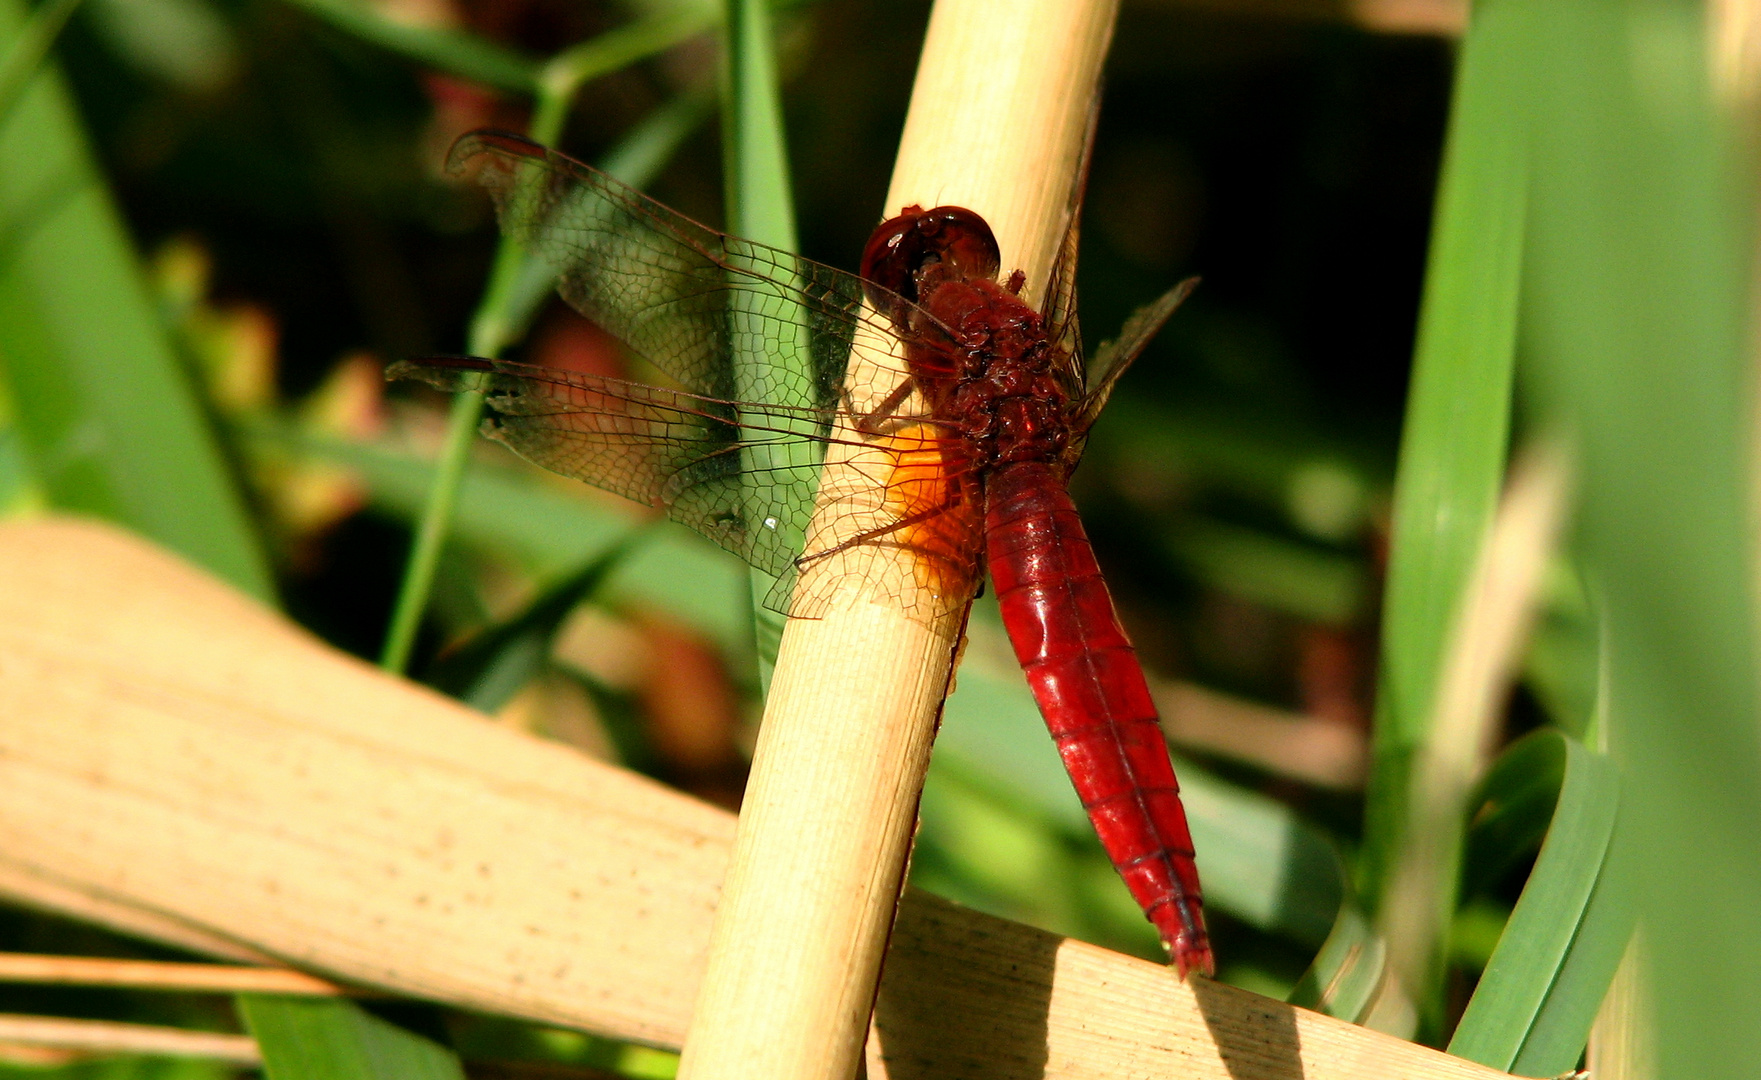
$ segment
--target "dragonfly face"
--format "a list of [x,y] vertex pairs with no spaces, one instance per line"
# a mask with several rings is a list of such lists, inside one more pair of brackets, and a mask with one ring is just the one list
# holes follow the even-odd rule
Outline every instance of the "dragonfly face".
[[899,324],[907,308],[896,303],[899,298],[920,304],[924,281],[962,281],[995,280],[1002,260],[993,231],[978,213],[960,207],[942,206],[928,211],[913,204],[877,228],[866,245],[859,269],[869,303]]

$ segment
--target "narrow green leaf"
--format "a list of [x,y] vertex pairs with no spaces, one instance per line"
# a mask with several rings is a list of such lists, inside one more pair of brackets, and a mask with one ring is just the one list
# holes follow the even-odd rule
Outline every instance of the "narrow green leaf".
[[[579,88],[594,79],[660,53],[712,27],[720,14],[714,0],[674,0],[637,19],[566,49],[546,62],[539,77],[539,92],[530,135],[537,141],[551,146],[560,137],[566,114]],[[607,165],[604,170],[624,178]]]
[[238,998],[241,1016],[262,1050],[266,1080],[465,1080],[459,1057],[442,1044],[383,1018],[348,1000],[244,995]]
[[434,470],[433,483],[416,528],[416,536],[400,587],[380,658],[380,667],[391,672],[402,674],[408,666],[422,618],[425,612],[447,533],[451,527],[458,490],[478,430],[484,403],[481,393],[467,392],[456,395],[451,403],[441,451]]
[[1558,1076],[1575,1069],[1634,932],[1636,915],[1632,868],[1622,864],[1624,846],[1618,838],[1623,827],[1617,818],[1609,853],[1577,927],[1577,934],[1535,1016],[1510,1071],[1521,1075]]
[[[273,597],[271,575],[234,483],[196,397],[156,315],[134,255],[58,72],[47,66],[29,86],[0,130],[0,153],[9,164],[0,171],[0,351],[19,433],[42,491],[55,507],[107,517],[153,538],[263,600]],[[0,41],[16,43],[26,20],[19,0],[0,0]]]
[[[768,0],[726,0],[723,79],[723,134],[725,198],[729,232],[788,251],[798,250]],[[809,356],[735,356],[735,386],[739,400],[785,404],[814,404]],[[752,606],[760,686],[767,692],[785,618],[763,603],[777,583],[769,575],[751,570]],[[789,452],[802,449],[797,446],[772,447],[773,440],[765,440],[749,450],[745,466],[749,476],[764,475],[766,470],[796,464]],[[754,298],[735,292],[729,318],[735,321],[760,316],[791,318],[790,312],[750,310]],[[805,325],[805,312],[796,311],[791,317]]]
[[1555,1075],[1575,1067],[1589,1034],[1589,1027],[1631,933],[1631,910],[1604,869],[1618,807],[1619,779],[1610,761],[1559,732],[1541,731],[1506,751],[1502,782],[1489,788],[1522,792],[1514,774],[1526,770],[1546,778],[1562,774],[1557,803],[1539,858],[1449,1045],[1449,1052],[1499,1069],[1533,1075]]
[[577,605],[592,597],[640,539],[640,532],[633,532],[533,600],[525,609],[498,625],[490,627],[438,662],[425,681],[481,711],[492,713],[501,708],[545,668],[557,630]]
[[1460,56],[1431,242],[1417,346],[1395,488],[1395,499],[1360,880],[1373,908],[1402,844],[1408,775],[1416,751],[1425,742],[1454,613],[1496,504],[1505,466],[1525,204],[1525,163],[1520,131],[1514,120],[1521,112],[1508,64],[1511,36],[1522,31],[1508,0],[1476,2]]

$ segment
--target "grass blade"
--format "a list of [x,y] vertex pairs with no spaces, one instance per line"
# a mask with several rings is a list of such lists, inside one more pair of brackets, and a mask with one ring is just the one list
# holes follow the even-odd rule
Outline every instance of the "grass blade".
[[[0,151],[9,163],[0,173],[0,347],[19,433],[41,490],[53,506],[116,520],[166,545],[262,600],[273,598],[272,577],[229,470],[147,294],[139,268],[58,72],[48,67],[31,83],[0,130]],[[16,43],[26,22],[21,3],[5,0],[0,3],[0,39]]]
[[441,452],[435,466],[432,485],[417,525],[416,534],[379,661],[384,670],[399,673],[406,671],[427,604],[447,534],[451,526],[456,499],[472,444],[476,437],[484,403],[481,393],[467,392],[458,394],[451,403]]
[[[531,126],[533,138],[550,146],[559,137],[574,95],[585,83],[665,51],[710,28],[716,21],[718,12],[713,0],[675,0],[642,17],[564,50],[545,63],[539,78],[539,93]],[[604,170],[625,179],[607,163]]]
[[1403,842],[1410,768],[1427,736],[1456,608],[1493,513],[1505,467],[1525,200],[1524,162],[1519,132],[1512,126],[1512,83],[1505,56],[1516,23],[1508,0],[1486,0],[1475,5],[1472,23],[1462,46],[1437,205],[1396,487],[1360,882],[1375,908]]
[[263,1053],[266,1080],[465,1080],[460,1058],[439,1043],[344,1000],[247,995],[239,997],[240,1014]]
[[1631,930],[1631,908],[1605,863],[1615,825],[1620,782],[1611,762],[1558,732],[1543,730],[1509,749],[1485,787],[1494,801],[1526,802],[1528,776],[1561,777],[1558,799],[1539,858],[1449,1045],[1449,1052],[1500,1069],[1531,1075],[1557,1075],[1574,1067],[1583,1050],[1595,1012],[1620,959]]
[[[792,196],[777,79],[769,4],[764,0],[728,0],[724,47],[723,92],[724,185],[729,232],[788,251],[798,250]],[[766,357],[743,362],[736,356],[736,388],[741,400],[814,405],[807,357]],[[751,573],[755,641],[760,687],[767,692],[786,618],[763,604],[776,581],[755,568]],[[746,467],[757,472],[789,463],[777,459],[777,452],[762,446],[749,451]],[[737,307],[729,315],[736,321],[747,315]],[[733,302],[738,306],[747,298],[737,293]],[[793,380],[776,377],[785,369]],[[796,320],[805,322],[805,313],[796,313]]]

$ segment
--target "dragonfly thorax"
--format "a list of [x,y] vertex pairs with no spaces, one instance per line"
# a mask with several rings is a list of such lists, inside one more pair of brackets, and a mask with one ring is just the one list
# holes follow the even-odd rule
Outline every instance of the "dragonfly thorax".
[[913,372],[927,384],[935,411],[953,424],[968,444],[967,453],[979,469],[1004,462],[1060,459],[1068,443],[1067,391],[1052,371],[1054,347],[1047,341],[1040,315],[1005,285],[992,280],[931,280],[920,293],[923,309],[951,333],[952,340],[941,342],[927,335],[913,355]]
[[948,206],[927,210],[912,205],[877,229],[864,253],[862,269],[870,302],[892,320],[904,340],[907,365],[931,415],[952,429],[962,444],[957,456],[979,471],[1009,461],[1062,461],[1071,441],[1069,387],[1053,370],[1062,354],[1050,343],[1042,316],[1020,296],[1025,278],[1019,270],[999,282],[1000,258],[991,228],[974,211]]

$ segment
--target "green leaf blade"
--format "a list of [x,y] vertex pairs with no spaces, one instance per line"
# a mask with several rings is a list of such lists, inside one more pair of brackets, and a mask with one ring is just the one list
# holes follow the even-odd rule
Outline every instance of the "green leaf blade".
[[[158,320],[126,233],[86,144],[84,133],[57,70],[45,67],[0,130],[0,150],[11,163],[0,174],[0,353],[21,438],[40,488],[54,507],[113,519],[165,545],[262,600],[275,596],[270,571],[236,485],[192,386]],[[0,1],[0,38],[14,39],[24,23],[22,4]]]
[[336,999],[242,995],[238,1000],[241,1016],[262,1050],[266,1080],[465,1080],[460,1060],[448,1047],[370,1012],[355,1002]]
[[1605,866],[1619,801],[1619,779],[1610,761],[1557,732],[1543,731],[1514,747],[1505,756],[1550,767],[1547,756],[1563,760],[1562,779],[1551,825],[1533,871],[1448,1047],[1450,1053],[1503,1070],[1541,1066],[1552,1076],[1574,1067],[1588,1036],[1590,1024],[1631,932],[1630,908]]
[[1396,482],[1371,764],[1360,879],[1373,906],[1403,844],[1409,766],[1426,740],[1454,614],[1495,508],[1506,462],[1526,200],[1526,172],[1513,80],[1506,57],[1511,36],[1520,31],[1507,2],[1477,3],[1459,61]]

